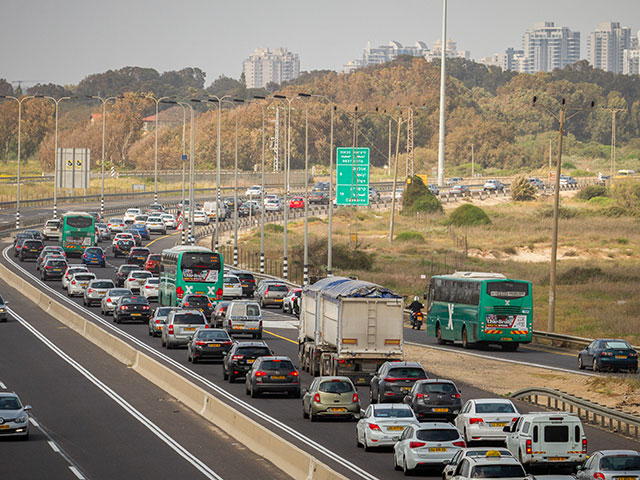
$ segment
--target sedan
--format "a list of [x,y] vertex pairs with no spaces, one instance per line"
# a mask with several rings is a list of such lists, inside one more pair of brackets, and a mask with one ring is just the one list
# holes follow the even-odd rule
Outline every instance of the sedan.
[[640,452],[631,450],[604,450],[593,453],[584,465],[578,467],[577,480],[614,480],[631,479],[635,480],[640,478]]
[[419,423],[413,411],[407,405],[399,404],[391,404],[387,405],[377,404],[373,404],[368,407],[363,416],[358,422],[356,426],[356,440],[358,447],[363,445],[365,452],[374,447],[393,446],[399,439],[405,428],[409,425],[418,425]]
[[133,296],[133,292],[131,290],[123,288],[110,288],[106,293],[101,300],[101,313],[106,316],[107,315],[112,314],[115,309],[117,304],[121,297],[129,296]]
[[44,245],[42,241],[38,239],[26,239],[22,241],[21,246],[19,253],[19,258],[22,263],[26,258],[31,258],[37,260],[44,249]]
[[149,217],[146,221],[146,226],[151,233],[166,234],[166,226],[162,217],[158,216]]
[[89,284],[84,292],[83,297],[83,304],[86,306],[90,306],[94,303],[101,303],[102,300],[106,295],[109,290],[115,288],[114,282],[109,279],[96,279],[89,282]]
[[168,307],[162,306],[155,309],[153,316],[149,319],[148,326],[148,334],[155,337],[160,336],[162,332],[163,327],[170,312],[177,310],[179,310],[179,307]]
[[463,195],[469,193],[469,187],[465,185],[461,185],[459,184],[451,187],[449,191],[451,194],[458,195]]
[[150,306],[148,300],[141,296],[125,296],[120,298],[113,312],[113,321],[119,324],[125,321],[139,321],[144,323],[148,322],[151,312]]
[[461,449],[467,446],[461,437],[460,433],[452,424],[441,422],[433,422],[431,423],[422,423],[416,426],[412,425],[407,427],[394,447],[393,456],[393,464],[396,469],[402,469],[407,475],[419,468],[426,468],[445,465]]
[[258,358],[254,363],[251,369],[247,374],[245,380],[245,392],[254,399],[264,393],[285,393],[291,398],[299,398],[301,394],[299,376],[299,372],[288,357],[272,356],[264,356]]
[[272,351],[264,341],[235,342],[230,350],[223,360],[223,379],[233,383],[237,377],[244,377],[251,368],[256,359],[263,356],[273,355]]
[[230,274],[226,274],[223,278],[223,298],[241,298],[243,295],[243,290],[242,285],[238,277],[234,275]]
[[321,417],[344,418],[348,418],[356,420],[360,418],[361,410],[359,398],[358,394],[351,380],[347,377],[336,377],[322,376],[314,379],[308,390],[305,388],[302,401],[303,417],[310,418],[313,423]]
[[452,421],[460,411],[462,406],[461,394],[454,382],[449,380],[433,379],[428,379],[415,382],[409,394],[404,398],[404,402],[412,407],[418,418],[423,419],[443,419],[447,421]]
[[81,272],[73,274],[73,275],[68,283],[67,288],[67,293],[69,297],[77,295],[84,295],[84,291],[88,286],[90,281],[96,279],[96,275],[92,273]]
[[123,256],[127,256],[130,252],[135,246],[135,242],[132,237],[131,239],[120,239],[115,242],[112,247],[112,250],[114,257]]
[[232,341],[227,332],[221,329],[199,328],[195,333],[187,345],[188,355],[188,361],[195,364],[201,360],[208,359],[222,360],[232,346]]
[[12,392],[0,392],[0,417],[3,421],[0,425],[0,437],[19,437],[26,441],[29,437],[29,415],[26,413],[31,409],[30,405],[23,405],[17,395]]
[[294,197],[290,200],[289,207],[291,209],[300,209],[304,208],[304,199],[301,197]]
[[152,273],[145,270],[134,270],[129,273],[127,278],[124,282],[124,288],[131,289],[134,293],[139,292],[144,285],[147,279],[153,277]]
[[103,268],[106,266],[106,260],[104,250],[100,247],[87,247],[82,255],[81,260],[84,265],[95,265],[99,266]]
[[499,180],[491,179],[487,179],[483,187],[484,191],[502,191],[504,190],[504,186]]
[[151,252],[148,248],[140,247],[136,247],[131,250],[127,258],[127,264],[134,264],[144,268],[147,258]]
[[194,211],[194,224],[206,225],[209,224],[210,219],[208,215],[202,210],[198,210]]
[[584,349],[578,355],[578,368],[583,369],[589,366],[595,372],[602,370],[612,370],[610,371],[625,370],[634,373],[637,371],[638,363],[638,353],[626,340],[614,339],[599,339],[593,341]]
[[519,413],[514,404],[509,399],[489,398],[487,399],[473,399],[466,402],[461,411],[455,419],[455,425],[463,434],[464,439],[468,444],[472,441],[496,441],[500,442],[504,441],[507,435],[502,429],[506,426],[510,426],[518,419]]

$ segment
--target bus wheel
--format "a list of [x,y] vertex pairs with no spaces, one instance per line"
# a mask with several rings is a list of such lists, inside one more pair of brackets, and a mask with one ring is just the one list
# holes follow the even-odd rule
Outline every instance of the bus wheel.
[[470,345],[468,341],[466,328],[463,328],[462,333],[462,345],[464,349],[469,349],[470,347]]
[[513,343],[501,343],[501,346],[502,350],[509,352],[515,352],[518,348],[520,343],[516,342],[511,342]]
[[436,333],[437,343],[440,345],[446,344],[442,337],[442,334],[440,324],[437,324],[436,327]]

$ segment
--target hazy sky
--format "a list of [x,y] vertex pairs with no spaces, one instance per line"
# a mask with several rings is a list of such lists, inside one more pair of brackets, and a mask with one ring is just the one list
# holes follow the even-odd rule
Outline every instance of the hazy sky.
[[[87,75],[125,66],[143,66],[165,71],[191,66],[202,68],[207,74],[206,86],[221,74],[238,78],[242,70],[242,61],[257,47],[285,47],[300,55],[301,70],[326,69],[340,70],[347,61],[359,57],[368,39],[374,47],[394,39],[405,45],[421,39],[431,46],[441,35],[441,0],[327,0],[312,2],[304,0],[178,0],[2,0],[0,7],[0,76],[10,81],[24,80],[28,86],[35,82],[69,84],[76,84]],[[602,21],[617,21],[632,28],[634,36],[640,27],[640,0],[449,0],[448,17],[448,36],[457,42],[459,49],[470,50],[474,60],[510,47],[520,47],[523,32],[538,21],[552,21],[582,33],[582,58],[587,56],[587,36]]]

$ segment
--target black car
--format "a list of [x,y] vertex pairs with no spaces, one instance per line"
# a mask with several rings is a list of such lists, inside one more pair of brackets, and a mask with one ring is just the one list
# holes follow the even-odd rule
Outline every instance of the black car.
[[68,266],[66,260],[59,258],[48,258],[44,263],[40,271],[42,280],[57,279],[61,279],[65,272]]
[[21,247],[19,253],[19,258],[21,262],[28,258],[37,259],[44,248],[44,244],[41,240],[33,239],[26,239],[22,241]]
[[217,303],[212,316],[211,321],[214,327],[219,328],[223,327],[223,322],[225,318],[227,309],[231,302],[232,301],[221,301]]
[[114,257],[123,256],[128,256],[131,251],[135,246],[134,240],[120,239],[113,245],[112,249]]
[[309,204],[323,204],[327,205],[329,204],[329,200],[328,191],[318,190],[316,191],[312,191],[309,195]]
[[133,264],[137,265],[143,269],[148,256],[151,253],[149,249],[145,248],[136,247],[132,248],[127,258],[127,264]]
[[134,270],[138,270],[141,268],[137,265],[133,264],[123,264],[117,269],[116,274],[115,281],[116,287],[122,288],[126,279],[127,279],[130,272]]
[[211,301],[207,295],[197,294],[188,294],[183,297],[181,302],[180,307],[186,309],[200,310],[204,314],[209,322],[214,311],[214,307]]
[[272,356],[264,356],[257,359],[254,363],[250,371],[246,374],[245,383],[245,392],[255,398],[265,392],[276,393],[285,393],[292,398],[299,398],[301,391],[299,377],[299,372],[288,357]]
[[234,275],[239,279],[242,286],[243,296],[252,297],[254,292],[256,283],[255,278],[250,272],[235,272]]
[[315,191],[319,191],[328,192],[330,187],[330,185],[328,181],[319,181],[314,185],[312,190],[315,192]]
[[14,238],[13,245],[13,251],[14,257],[18,257],[20,250],[23,241],[27,239],[33,239],[35,238],[33,234],[24,232],[18,232]]
[[189,362],[196,363],[201,360],[208,359],[213,359],[222,360],[227,352],[232,348],[232,339],[224,329],[206,329],[198,329],[189,342],[187,346]]
[[370,403],[377,403],[401,402],[410,391],[417,380],[429,378],[420,363],[414,362],[384,362],[378,369],[370,384]]
[[404,402],[410,406],[420,421],[424,420],[429,421],[440,419],[451,422],[458,414],[462,407],[461,393],[453,381],[438,379],[427,379],[415,382],[409,394],[404,397]]
[[231,383],[238,377],[244,377],[251,368],[256,359],[262,356],[271,356],[273,353],[265,342],[261,341],[255,341],[253,342],[236,342],[225,356],[223,360],[223,378]]
[[120,298],[114,310],[113,315],[114,322],[119,324],[125,321],[135,321],[144,323],[148,323],[151,313],[151,309],[148,300],[142,296],[126,296]]
[[139,230],[132,228],[124,231],[123,233],[128,233],[132,235],[134,239],[135,243],[135,246],[138,247],[142,245],[142,240],[143,242],[142,236]]
[[44,241],[44,238],[42,234],[39,230],[31,229],[24,230],[24,232],[25,233],[27,233],[33,235],[33,238],[39,240]]
[[616,339],[599,339],[593,341],[578,354],[578,368],[583,369],[590,366],[594,372],[602,370],[612,370],[610,371],[625,370],[634,373],[637,371],[638,363],[638,354],[626,340]]

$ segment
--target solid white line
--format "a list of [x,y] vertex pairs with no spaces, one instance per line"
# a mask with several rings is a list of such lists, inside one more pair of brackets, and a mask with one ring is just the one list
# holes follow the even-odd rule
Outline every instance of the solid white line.
[[116,333],[169,364],[186,375],[197,380],[231,402],[255,415],[259,418],[287,433],[312,449],[324,455],[362,478],[369,480],[379,480],[377,477],[329,449],[299,432],[285,423],[265,413],[202,376],[196,373],[170,357],[139,340],[134,336],[115,326],[93,312],[76,303],[37,278],[9,257],[8,253],[10,246],[3,250],[3,257],[16,268],[32,279],[37,284],[59,298],[64,302],[74,307]]
[[38,428],[40,428],[40,426],[38,422],[32,417],[30,415],[29,419],[30,423],[35,427]]
[[223,479],[196,457],[131,405],[127,401],[72,358],[58,347],[28,322],[13,310],[9,309],[14,318],[62,359],[70,365],[109,397],[162,441],[208,478],[218,480]]
[[69,468],[75,475],[78,479],[82,480],[86,480],[85,478],[78,469],[74,466],[69,466]]
[[7,389],[6,385],[2,382],[0,382],[0,387],[3,389]]
[[51,448],[54,452],[59,453],[60,451],[55,442],[53,441],[48,441],[48,443]]

